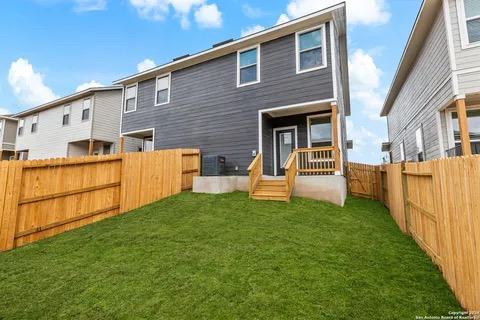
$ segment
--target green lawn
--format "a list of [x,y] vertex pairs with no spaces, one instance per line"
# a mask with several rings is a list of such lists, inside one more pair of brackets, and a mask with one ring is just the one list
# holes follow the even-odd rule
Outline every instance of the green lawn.
[[184,193],[128,213],[4,253],[0,253],[0,319],[217,319],[413,319],[417,316],[442,315],[461,308],[437,269],[411,238],[402,234],[386,210],[379,203],[350,197],[344,208],[316,201],[294,198],[291,204],[268,202],[250,201],[247,194],[204,195]]

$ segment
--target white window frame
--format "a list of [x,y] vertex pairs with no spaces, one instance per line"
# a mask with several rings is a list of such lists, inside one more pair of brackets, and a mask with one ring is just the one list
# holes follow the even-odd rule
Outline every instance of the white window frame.
[[[321,24],[321,25],[308,29],[296,33],[296,46],[295,44],[296,51],[295,56],[296,54],[296,73],[299,74],[310,72],[326,68],[328,64],[326,33],[326,24]],[[321,29],[322,37],[322,65],[320,66],[304,70],[300,70],[300,36],[307,33],[317,30],[317,29]],[[310,48],[307,50],[311,50],[315,48]]]
[[1,120],[0,121],[0,137],[3,135],[4,127],[5,120],[3,119]]
[[[37,133],[38,131],[39,114],[37,113],[32,115],[32,120],[30,133],[33,134]],[[32,131],[33,127],[34,123],[35,125],[35,131]],[[34,122],[35,116],[36,118],[36,122]]]
[[[311,133],[311,122],[310,120],[312,119],[324,117],[330,117],[330,125],[331,123],[332,112],[329,113],[327,113],[316,115],[307,116],[307,134],[308,148],[312,148]],[[334,134],[333,129],[333,125],[331,125],[332,136],[332,146],[334,146],[334,138],[333,140]]]
[[[256,45],[248,48],[237,51],[237,88],[253,85],[257,84],[261,82],[261,48],[260,44]],[[257,51],[257,64],[256,62],[257,70],[257,80],[253,82],[243,83],[245,84],[240,84],[240,55],[245,52],[253,50],[256,49]],[[250,67],[254,65],[255,64],[252,64],[247,66],[241,67],[243,68]]]
[[480,17],[480,16],[478,16],[472,17],[467,19],[466,17],[464,0],[457,0],[456,3],[457,5],[458,19],[460,34],[462,49],[466,49],[478,47],[480,46],[480,41],[472,43],[470,43],[468,35],[467,21],[472,20],[479,19]]
[[400,144],[400,158],[402,162],[406,161],[406,158],[405,145],[403,140]]
[[[125,93],[123,105],[124,105],[123,110],[125,114],[129,113],[134,112],[137,110],[138,92],[138,83],[136,83],[131,85],[125,86]],[[136,88],[135,93],[135,106],[133,110],[128,111],[126,110],[127,104],[127,99],[128,89],[134,87]],[[156,95],[156,92],[155,93]],[[156,101],[156,98],[155,99]]]
[[[171,93],[171,73],[167,73],[169,74],[166,74],[159,76],[156,77],[155,90],[155,106],[160,106],[165,105],[170,103]],[[157,99],[158,97],[158,79],[164,78],[168,77],[168,97],[167,102],[158,103]],[[138,91],[136,93],[136,100],[137,102],[138,92]],[[136,109],[136,104],[135,106],[135,111]],[[138,86],[137,89],[138,90]]]
[[[416,151],[417,161],[421,161],[418,158],[418,154],[422,153],[423,155],[423,162],[427,161],[426,157],[426,153],[424,139],[424,134],[423,125],[422,125],[416,130],[415,135],[416,146],[417,150]],[[421,152],[419,152],[419,141],[421,145]]]
[[[90,120],[92,116],[91,109],[92,111],[92,100],[90,96],[89,98],[87,98],[83,99],[82,106],[82,111],[81,116],[82,122],[86,122],[90,121]],[[89,115],[87,119],[83,119],[83,113],[85,109],[86,111],[85,105],[85,101],[87,101],[88,99],[90,103],[88,107],[89,113]]]
[[274,176],[277,176],[277,159],[276,154],[277,156],[276,149],[276,135],[278,131],[290,130],[294,130],[295,144],[294,150],[298,148],[298,126],[287,126],[289,127],[284,127],[274,128],[273,131],[273,135],[274,155],[273,153],[274,161]]
[[[63,127],[65,126],[69,126],[71,122],[71,105],[69,104],[63,106],[62,125]],[[68,119],[69,119],[67,124],[64,124],[63,122],[65,115],[66,115],[65,110],[68,110]],[[82,107],[83,109],[83,106]]]
[[[23,118],[19,119],[19,120],[17,132],[17,136],[22,136],[24,135],[25,127],[25,118]],[[22,132],[20,135],[20,128],[22,128]]]
[[[448,135],[447,133],[448,141],[448,149],[454,148],[455,146],[455,139],[453,131],[453,120],[452,113],[457,112],[456,108],[446,109],[446,119],[447,127]],[[467,106],[466,109],[468,111],[474,110],[478,110],[480,109],[480,105],[475,105],[471,106]],[[471,139],[470,143],[471,142],[480,142],[480,139]],[[467,116],[467,120],[468,122],[468,118]],[[460,142],[462,141],[457,141]]]

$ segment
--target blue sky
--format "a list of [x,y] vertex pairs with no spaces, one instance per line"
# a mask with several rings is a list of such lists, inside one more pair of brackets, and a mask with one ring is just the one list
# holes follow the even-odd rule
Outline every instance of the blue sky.
[[[93,84],[109,85],[115,80],[137,72],[141,68],[165,63],[178,56],[203,50],[218,42],[231,38],[239,38],[242,33],[273,26],[279,21],[294,18],[332,4],[337,0],[131,0],[0,0],[0,112],[17,112],[57,97],[67,95]],[[387,140],[386,120],[377,117],[421,4],[421,0],[347,0],[349,25],[348,32],[352,102],[352,114],[348,122],[348,137],[355,142],[355,149],[350,152],[350,161],[379,163],[383,155],[380,151],[380,143]]]

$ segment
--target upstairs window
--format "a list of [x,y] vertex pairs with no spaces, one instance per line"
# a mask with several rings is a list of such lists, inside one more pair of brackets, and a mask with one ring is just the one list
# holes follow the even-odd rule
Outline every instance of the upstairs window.
[[468,40],[469,44],[470,43],[480,42],[480,2],[477,0],[464,0],[465,17],[467,30]]
[[322,27],[300,33],[297,33],[296,43],[297,57],[297,73],[299,73],[316,70],[321,68],[326,67],[326,46],[324,45],[325,33],[325,28],[323,25]]
[[166,75],[168,76],[163,76],[157,77],[156,82],[156,103],[154,104],[159,105],[166,104],[170,102],[170,75]]
[[136,104],[137,90],[137,86],[136,84],[126,88],[125,101],[125,113],[131,112],[136,110]]
[[256,48],[250,49],[243,51],[238,52],[238,68],[237,72],[238,78],[237,84],[239,87],[242,86],[254,84],[260,82],[260,67],[259,63],[260,59],[260,48],[258,45]]
[[68,106],[64,106],[63,112],[63,116],[62,125],[65,126],[69,124],[70,118],[70,105],[66,105]]
[[38,116],[38,114],[35,115],[34,114],[32,118],[31,133],[33,133],[37,132]]
[[90,99],[85,99],[83,102],[82,117],[82,121],[86,121],[89,120],[90,112],[90,107],[91,103]]
[[20,119],[19,121],[18,130],[18,136],[22,136],[23,134],[25,121],[24,119]]
[[405,149],[404,142],[401,142],[400,145],[400,158],[402,162],[405,161],[406,157],[405,159]]
[[0,120],[0,137],[2,135],[3,129],[3,125],[4,121],[2,120]]

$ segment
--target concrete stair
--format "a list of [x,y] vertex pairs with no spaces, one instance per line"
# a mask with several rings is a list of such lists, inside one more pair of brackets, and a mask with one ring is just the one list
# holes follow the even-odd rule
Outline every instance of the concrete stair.
[[287,201],[286,184],[285,180],[266,180],[262,179],[253,193],[252,198],[256,200],[282,201]]

